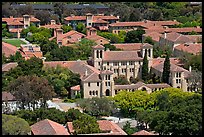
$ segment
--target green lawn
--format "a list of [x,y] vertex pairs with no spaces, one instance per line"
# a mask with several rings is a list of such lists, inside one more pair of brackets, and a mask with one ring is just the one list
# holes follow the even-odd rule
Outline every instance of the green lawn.
[[17,47],[20,47],[20,44],[27,44],[19,39],[4,39],[1,41],[8,43]]

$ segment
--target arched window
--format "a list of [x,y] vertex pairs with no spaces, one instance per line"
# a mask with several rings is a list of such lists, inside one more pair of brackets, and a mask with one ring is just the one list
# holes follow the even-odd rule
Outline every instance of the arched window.
[[96,95],[98,96],[98,91],[96,91]]
[[92,95],[92,93],[93,92],[89,91],[89,95]]
[[93,91],[93,95],[95,95],[95,91]]
[[110,96],[110,90],[108,88],[106,91],[106,96]]

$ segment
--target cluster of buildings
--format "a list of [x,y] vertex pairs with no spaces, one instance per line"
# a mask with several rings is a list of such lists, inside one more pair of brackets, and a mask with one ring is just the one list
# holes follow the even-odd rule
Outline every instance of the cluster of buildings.
[[[105,96],[114,96],[121,90],[134,91],[139,89],[148,91],[148,93],[165,88],[170,86],[183,89],[185,91],[189,91],[196,90],[188,88],[188,79],[191,73],[191,69],[187,70],[183,68],[181,62],[176,58],[170,58],[171,65],[169,83],[151,84],[145,84],[141,82],[129,85],[116,85],[113,78],[123,75],[127,78],[128,81],[133,78],[141,78],[142,70],[142,65],[145,52],[148,52],[149,72],[161,79],[163,70],[164,58],[153,58],[153,45],[146,43],[120,43],[112,44],[117,48],[122,50],[120,51],[110,51],[109,49],[105,50],[104,44],[110,43],[109,40],[97,35],[97,30],[107,30],[113,33],[118,33],[123,30],[127,32],[133,30],[142,29],[146,32],[143,36],[143,42],[148,37],[152,37],[156,45],[161,46],[161,47],[167,45],[172,49],[175,56],[178,56],[185,52],[192,54],[199,54],[202,49],[202,43],[200,43],[203,35],[185,35],[185,33],[194,31],[198,33],[202,33],[202,29],[198,27],[184,28],[172,28],[173,25],[180,24],[176,21],[148,21],[148,20],[136,22],[119,22],[119,17],[87,14],[86,16],[75,16],[73,15],[65,18],[65,24],[74,26],[78,23],[81,22],[85,24],[87,29],[86,35],[73,30],[63,34],[63,30],[61,28],[61,24],[57,24],[53,19],[49,25],[39,26],[44,28],[54,29],[54,36],[49,39],[50,40],[55,39],[60,46],[68,46],[80,41],[84,38],[95,41],[97,45],[92,47],[92,54],[89,60],[81,61],[52,61],[48,62],[44,61],[44,66],[55,67],[58,65],[65,67],[76,73],[80,73],[81,83],[81,87],[83,88],[84,98],[90,98],[94,96],[100,97]],[[38,57],[43,59],[40,47],[36,46],[34,47],[30,45],[22,45],[20,49],[17,49],[6,43],[2,43],[3,51],[6,55],[13,54],[17,51],[20,51],[24,58],[27,59],[33,56]],[[71,94],[73,98],[80,92],[80,85],[77,85],[71,88]],[[27,27],[26,19],[25,17],[29,17],[27,21],[31,22],[33,18],[29,16],[24,16],[23,20],[24,23],[23,27]],[[14,64],[4,65],[3,73],[7,69]],[[16,20],[8,21],[12,18],[2,19],[8,23]]]

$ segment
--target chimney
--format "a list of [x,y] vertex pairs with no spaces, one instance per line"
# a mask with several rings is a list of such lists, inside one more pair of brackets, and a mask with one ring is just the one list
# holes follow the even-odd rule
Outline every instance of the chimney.
[[56,33],[57,43],[58,43],[60,39],[61,41],[61,37],[63,34],[63,30],[61,29],[56,29]]
[[189,66],[189,72],[193,71],[192,70],[191,66]]

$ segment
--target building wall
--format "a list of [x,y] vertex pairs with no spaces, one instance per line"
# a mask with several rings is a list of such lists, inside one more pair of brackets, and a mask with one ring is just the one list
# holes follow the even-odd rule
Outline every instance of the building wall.
[[98,44],[102,44],[102,45],[111,43],[107,40],[103,39],[99,39],[99,40],[94,41]]
[[[101,82],[98,82],[99,86],[98,87],[97,82],[84,82],[83,80],[82,84],[84,92],[84,98],[100,97],[102,97],[101,86]],[[96,90],[98,93],[99,94],[96,94]],[[94,94],[93,96],[93,92],[94,90]],[[90,87],[89,85],[90,83]],[[90,93],[91,91],[91,95]]]

